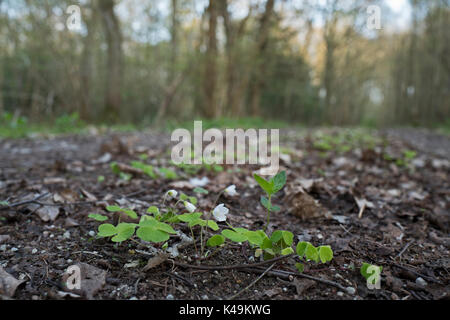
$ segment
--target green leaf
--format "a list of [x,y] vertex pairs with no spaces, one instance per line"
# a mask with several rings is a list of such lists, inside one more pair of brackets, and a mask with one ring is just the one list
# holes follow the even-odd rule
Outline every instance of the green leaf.
[[234,242],[242,242],[247,241],[247,237],[246,236],[242,234],[232,230],[227,229],[222,231],[222,235]]
[[194,205],[198,204],[197,203],[197,198],[195,197],[189,197],[189,202],[190,202]]
[[209,220],[208,223],[208,227],[214,231],[220,230],[219,229],[219,228],[216,222],[211,220]]
[[319,261],[319,255],[317,250],[312,244],[308,243],[307,244],[307,245],[305,253],[307,259],[310,260],[317,262]]
[[219,246],[223,244],[225,242],[225,238],[221,235],[215,235],[208,239],[207,244],[208,246],[213,247]]
[[111,241],[116,242],[121,242],[126,240],[130,238],[134,235],[135,228],[135,224],[123,223],[121,223],[116,227],[118,234],[111,239]]
[[245,234],[245,235],[250,243],[254,245],[260,246],[263,244],[264,238],[259,232],[255,231],[247,231]]
[[107,211],[112,212],[117,212],[122,211],[122,208],[118,206],[114,205],[110,206],[107,206],[106,209]]
[[104,216],[100,214],[89,214],[88,217],[97,221],[103,222],[104,221],[108,220],[108,217]]
[[162,231],[150,226],[143,226],[145,227],[141,227],[137,230],[136,235],[141,239],[145,241],[153,242],[157,243],[166,241],[170,238],[169,234],[163,231]]
[[282,231],[282,236],[284,241],[287,246],[291,246],[292,245],[294,236],[293,233],[292,233],[288,231]]
[[270,240],[274,243],[275,243],[282,239],[283,235],[283,232],[281,230],[277,230],[273,232],[270,238]]
[[281,252],[282,255],[288,255],[294,253],[294,250],[290,247],[283,249]]
[[115,226],[111,224],[101,224],[98,228],[98,236],[103,237],[109,237],[114,235],[117,234],[117,230]]
[[172,170],[167,168],[159,168],[160,173],[167,179],[176,179],[178,177],[176,173]]
[[271,211],[276,212],[278,212],[282,209],[280,207],[276,205],[272,205],[271,210]]
[[156,225],[156,229],[163,231],[170,234],[176,234],[176,231],[168,224],[161,222],[158,221]]
[[272,248],[273,247],[273,243],[272,242],[269,238],[265,238],[263,241],[263,245],[262,243],[261,248],[262,249]]
[[271,182],[273,182],[273,193],[275,193],[279,191],[283,188],[286,183],[286,172],[284,171],[277,173],[272,179]]
[[273,194],[273,185],[269,182],[263,178],[256,174],[254,174],[254,178],[256,181],[265,192],[269,195]]
[[157,220],[153,217],[146,215],[145,215],[141,217],[139,224],[139,226],[156,226],[157,224]]
[[208,190],[205,189],[200,187],[195,187],[193,191],[196,193],[204,194],[208,194],[209,193]]
[[301,263],[296,263],[295,265],[298,271],[301,273],[304,271],[304,265]]
[[197,225],[204,226],[206,226],[206,220],[205,220],[198,218],[194,220],[191,220],[188,224],[189,227],[191,228]]
[[158,215],[160,213],[158,208],[156,206],[152,206],[147,209],[147,213],[152,213],[150,214]]
[[309,243],[305,242],[300,242],[297,244],[296,251],[297,253],[300,258],[303,258],[304,254],[305,256],[307,245]]
[[130,209],[123,209],[122,211],[127,214],[130,218],[135,219],[139,218],[138,217],[135,211],[134,211]]
[[267,198],[263,196],[261,196],[260,201],[263,206],[267,209],[270,210],[272,206],[271,205],[271,204]]
[[371,266],[375,267],[380,268],[380,274],[382,270],[382,267],[380,266],[372,265],[368,263],[363,263],[362,267],[360,268],[360,272],[363,277],[367,280],[374,272],[370,273],[367,272],[367,269]]
[[181,201],[185,201],[189,198],[188,197],[186,194],[182,193],[180,195],[180,199]]
[[319,256],[322,263],[325,263],[332,260],[333,256],[333,252],[330,246],[320,246],[319,249]]
[[198,219],[202,216],[202,213],[200,212],[193,212],[195,213],[190,213],[179,215],[177,216],[180,221],[185,222],[190,222],[194,221]]

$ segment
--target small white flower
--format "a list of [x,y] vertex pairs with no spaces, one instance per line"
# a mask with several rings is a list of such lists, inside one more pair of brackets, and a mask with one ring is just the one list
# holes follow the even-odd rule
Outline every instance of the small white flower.
[[169,197],[170,198],[174,198],[177,196],[178,192],[175,190],[172,189],[170,190],[166,193]]
[[225,189],[225,193],[231,196],[234,196],[238,194],[236,191],[236,187],[235,185],[231,185],[229,186]]
[[192,213],[196,210],[196,206],[191,203],[187,201],[184,201],[184,205],[187,210],[191,213]]
[[229,209],[224,206],[224,204],[219,204],[218,207],[217,205],[213,211],[213,215],[216,220],[220,222],[226,221],[227,219],[227,214],[229,213]]

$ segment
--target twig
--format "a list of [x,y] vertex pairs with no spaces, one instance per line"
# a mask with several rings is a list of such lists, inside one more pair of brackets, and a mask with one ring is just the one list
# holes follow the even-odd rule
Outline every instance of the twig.
[[191,265],[178,262],[174,262],[174,264],[180,267],[196,269],[205,270],[222,270],[237,269],[250,268],[257,267],[275,262],[286,259],[294,254],[289,254],[291,255],[282,256],[274,258],[269,260],[251,264],[242,264],[223,266],[225,265]]
[[414,239],[412,240],[405,245],[405,246],[399,253],[396,257],[397,258],[399,258],[408,248],[412,243],[414,243],[415,240]]
[[257,278],[251,283],[246,287],[237,293],[227,299],[228,300],[232,300],[250,288],[254,285],[261,279],[275,266],[276,262],[274,262]]
[[361,219],[364,211],[366,207],[366,203],[364,200],[364,203],[362,205],[358,214],[358,219]]
[[423,274],[418,272],[411,268],[406,267],[402,265],[398,264],[394,262],[388,262],[392,265],[401,269],[414,273],[414,274],[423,278],[426,280],[439,284],[443,284],[441,281],[437,280],[434,278]]
[[[269,276],[270,275],[286,279],[289,279],[289,276],[296,276],[312,280],[335,287],[343,291],[347,291],[345,290],[347,289],[338,283],[328,280],[312,276],[302,273],[289,271],[279,270],[273,270],[269,272]],[[242,270],[248,272],[259,273],[263,271],[263,270],[259,268],[255,268],[251,269],[247,269]]]
[[34,198],[30,200],[27,200],[18,202],[2,207],[0,207],[0,211],[3,210],[5,210],[23,205],[37,202],[40,199],[48,195],[50,193],[48,192],[37,196]]

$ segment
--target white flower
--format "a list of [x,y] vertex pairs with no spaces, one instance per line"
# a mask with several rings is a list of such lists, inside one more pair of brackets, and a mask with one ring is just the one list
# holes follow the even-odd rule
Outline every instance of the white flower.
[[219,204],[213,211],[213,215],[216,220],[220,222],[226,221],[227,219],[227,214],[229,213],[229,209],[224,206],[224,204]]
[[196,178],[193,178],[189,180],[189,183],[193,185],[195,187],[203,187],[209,183],[209,179],[206,177],[204,177],[200,179]]
[[178,192],[175,190],[172,189],[168,191],[167,192],[166,194],[170,197],[168,198],[174,198],[177,196]]
[[234,196],[238,194],[236,191],[236,187],[235,185],[231,185],[229,186],[225,189],[225,193],[231,196]]
[[184,205],[187,210],[191,213],[195,211],[196,210],[196,206],[191,203],[187,201],[184,201]]

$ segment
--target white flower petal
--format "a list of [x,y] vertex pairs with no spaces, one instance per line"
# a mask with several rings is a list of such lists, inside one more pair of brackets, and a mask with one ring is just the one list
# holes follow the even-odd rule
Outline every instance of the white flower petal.
[[176,190],[172,189],[170,190],[166,193],[170,198],[175,198],[177,196],[178,192]]
[[226,193],[231,196],[234,196],[238,194],[236,191],[236,187],[235,185],[231,185],[229,186],[225,189],[225,193]]
[[187,201],[184,201],[185,208],[191,213],[192,213],[196,210],[196,206],[191,203]]
[[213,215],[216,220],[220,222],[226,221],[227,219],[227,214],[229,213],[229,209],[224,206],[224,204],[219,204],[213,211]]

